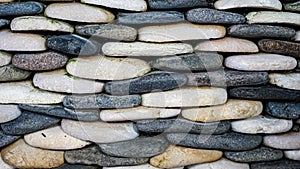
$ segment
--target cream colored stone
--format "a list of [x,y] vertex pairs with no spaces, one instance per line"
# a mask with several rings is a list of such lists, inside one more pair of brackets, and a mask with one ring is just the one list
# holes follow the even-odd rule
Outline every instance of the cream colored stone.
[[20,116],[22,112],[21,111],[18,107],[18,105],[0,105],[0,123],[4,123],[15,119]]
[[0,50],[0,67],[3,66],[7,65],[11,62],[12,58],[12,55],[8,53],[4,52],[1,52]]
[[216,9],[224,9],[241,8],[262,8],[267,9],[280,10],[282,9],[282,5],[280,1],[278,0],[219,0],[213,4]]
[[225,36],[226,35],[226,31],[225,27],[221,26],[213,25],[199,25],[187,23],[181,23],[177,24],[166,25],[154,26],[149,26],[141,28],[138,31],[138,38],[140,41],[153,42],[169,42],[176,41],[193,40],[204,39],[221,38]]
[[300,132],[287,132],[289,133],[285,133],[277,135],[272,135],[264,136],[263,141],[264,145],[275,148],[280,149],[300,149]]
[[105,55],[112,56],[163,56],[174,55],[178,54],[191,53],[193,52],[193,48],[191,45],[183,43],[168,43],[162,44],[154,43],[134,42],[130,43],[122,42],[108,42],[103,45],[102,50]]
[[296,41],[300,41],[300,31],[297,31],[295,36],[294,39]]
[[198,108],[184,109],[182,111],[182,116],[187,119],[194,121],[207,122],[213,122],[223,120],[243,119],[253,117],[258,115],[262,113],[263,107],[262,103],[259,101],[243,100],[239,100],[229,99],[225,104],[217,106],[209,107]]
[[219,160],[214,162],[207,163],[201,164],[190,166],[187,167],[187,169],[250,169],[249,164],[245,163],[240,163],[231,161],[225,158],[223,158]]
[[258,23],[270,23],[285,24],[300,25],[300,14],[296,13],[286,12],[279,12],[265,11],[262,11],[258,12],[251,12],[246,15],[247,21],[249,24]]
[[3,161],[1,155],[0,156],[0,168],[3,169],[14,169],[14,168]]
[[272,73],[270,74],[269,75],[269,82],[278,86],[281,87],[289,89],[300,90],[300,73],[288,73],[284,74],[276,73]]
[[[144,165],[129,166],[112,167],[103,167],[103,169],[159,169],[159,168],[152,166],[149,164],[142,164]],[[174,169],[182,169],[185,167],[177,167],[175,168],[171,168]]]
[[286,158],[293,160],[300,161],[300,150],[290,150],[288,151],[284,151],[284,154]]
[[105,7],[121,9],[132,11],[146,11],[147,9],[147,3],[144,1],[146,0],[81,0],[82,3],[84,3],[98,5],[105,6]]

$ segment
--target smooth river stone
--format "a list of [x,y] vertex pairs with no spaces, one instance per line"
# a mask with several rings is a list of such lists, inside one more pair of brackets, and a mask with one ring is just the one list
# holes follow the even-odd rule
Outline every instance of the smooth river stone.
[[0,129],[0,148],[2,148],[12,143],[20,138],[21,138],[21,136],[11,135],[9,135],[3,132],[4,131]]
[[25,135],[24,138],[25,142],[31,146],[40,148],[44,149],[57,150],[65,150],[76,149],[84,147],[87,145],[91,144],[91,143],[77,139],[71,136],[70,136],[63,131],[60,126],[57,126],[53,127],[42,130],[32,133]]
[[216,149],[234,151],[238,151],[249,150],[257,147],[261,144],[262,140],[262,136],[258,135],[248,135],[236,133],[231,132],[233,133],[226,133],[222,135],[201,135],[197,134],[177,133],[167,134],[167,139],[173,144],[184,146],[199,148]]
[[6,27],[6,26],[10,24],[10,20],[4,19],[0,19],[0,28]]
[[4,162],[0,154],[0,168],[3,169],[15,169],[13,167]]
[[294,69],[297,65],[297,61],[295,58],[288,56],[280,55],[276,54],[272,54],[258,53],[259,54],[241,55],[230,56],[225,59],[225,63],[224,63],[226,67],[239,70],[250,71],[264,71],[269,70],[267,71],[276,70],[290,70]]
[[46,46],[45,45],[46,39],[44,39],[41,35],[26,33],[14,33],[8,30],[1,30],[0,33],[0,50],[9,51],[20,51],[18,52],[25,51],[42,51],[46,50]]
[[184,107],[205,106],[209,106],[223,104],[227,101],[227,94],[226,90],[221,88],[207,87],[189,87],[187,88],[177,89],[169,91],[162,92],[158,92],[143,94],[142,97],[142,106],[157,107]]
[[289,11],[300,12],[300,3],[298,0],[297,2],[285,4],[284,7],[285,10]]
[[9,64],[10,63],[12,59],[12,55],[8,53],[0,51],[0,66],[4,66]]
[[147,9],[147,2],[146,4],[145,0],[116,0],[112,1],[108,0],[81,0],[82,3],[84,3],[96,5],[104,6],[104,7],[120,9],[131,11],[140,11],[140,12],[148,10]]
[[[112,167],[103,167],[103,169],[160,169],[149,164],[142,164],[144,165],[129,166]],[[175,168],[171,168],[174,169],[182,169],[185,167],[177,167]]]
[[1,154],[4,162],[16,168],[52,168],[57,167],[63,164],[64,162],[64,152],[62,151],[57,151],[45,150],[38,148],[32,147],[26,144],[24,140],[22,139],[21,139],[16,142],[10,145],[3,149],[2,148]]
[[269,147],[272,147],[278,149],[300,149],[300,143],[299,141],[300,137],[300,133],[298,132],[287,132],[289,133],[285,133],[277,135],[272,135],[264,136],[263,140],[263,144]]
[[131,140],[139,136],[137,132],[134,127],[134,124],[130,122],[126,123],[113,123],[99,122],[101,121],[95,122],[86,122],[74,121],[66,119],[63,119],[61,123],[62,129],[68,134],[76,138],[97,143],[109,143],[122,141]]
[[135,28],[127,26],[115,24],[96,24],[94,25],[79,25],[75,27],[77,33],[83,36],[85,36],[93,38],[100,38],[111,39],[121,41],[135,41],[135,40],[137,36],[137,31]]
[[221,158],[223,153],[221,151],[213,150],[196,149],[184,147],[180,146],[170,145],[166,150],[165,152],[159,155],[155,156],[150,159],[150,164],[153,166],[161,168],[167,168],[180,167],[190,165],[203,163],[215,161]]
[[210,39],[221,38],[225,36],[226,32],[226,31],[225,27],[221,26],[211,25],[199,25],[187,23],[180,23],[178,24],[164,25],[143,27],[138,30],[138,40],[142,41],[151,42],[163,42],[182,41],[191,40],[206,39]]
[[260,40],[258,43],[259,48],[263,51],[269,53],[275,53],[287,55],[296,57],[300,57],[300,44],[298,43],[294,43],[286,41],[277,40],[273,40],[263,39],[265,40]]
[[296,90],[300,90],[300,73],[291,73],[283,74],[275,73],[271,73],[269,76],[270,80],[269,82],[283,88],[291,89]]
[[104,9],[79,3],[75,3],[71,2],[73,3],[53,3],[47,6],[45,10],[45,16],[47,17],[65,20],[78,22],[93,23],[108,23],[113,21],[114,19],[114,15],[110,12]]
[[300,161],[300,150],[290,150],[288,151],[284,151],[284,154],[286,158],[293,160]]
[[176,8],[176,9],[180,8],[184,8],[201,7],[208,6],[208,4],[207,0],[176,0],[172,1],[160,0],[148,0],[149,6],[152,9],[172,9]]
[[249,24],[241,24],[237,25],[234,25],[228,28],[227,30],[229,35],[234,36],[246,38],[280,38],[289,39],[293,37],[294,37],[295,33],[296,33],[294,29],[288,27],[276,26],[269,25]]
[[196,51],[203,51],[222,52],[232,52],[251,53],[255,53],[259,51],[259,50],[256,44],[251,41],[243,39],[227,37],[221,39],[208,41],[200,42],[195,48]]
[[149,133],[159,133],[163,132],[166,133],[170,133],[174,132],[175,133],[180,132],[184,133],[185,132],[203,134],[222,134],[226,132],[230,129],[230,122],[228,121],[224,121],[212,123],[200,123],[187,120],[180,118],[173,118],[169,119],[165,119],[147,120],[141,120],[136,122],[136,126],[139,131]]
[[31,104],[53,104],[60,103],[63,101],[64,95],[61,94],[44,91],[34,88],[31,81],[21,81],[23,82],[18,82],[0,83],[0,103],[10,103]]
[[264,134],[279,133],[283,133],[289,131],[293,126],[293,121],[291,120],[278,119],[270,117],[264,116],[255,116],[257,117],[250,118],[243,120],[235,121],[231,122],[231,129],[236,132],[244,133],[249,134],[258,134],[262,133]]
[[66,164],[61,165],[60,167],[54,168],[52,169],[99,169],[99,166],[92,165],[94,166],[88,165],[75,165],[64,163]]
[[21,69],[33,71],[44,71],[56,69],[63,67],[67,62],[68,61],[68,57],[59,53],[53,52],[42,52],[44,53],[28,54],[15,54],[12,59],[12,64],[16,67],[17,67]]
[[146,158],[129,158],[115,157],[109,156],[101,152],[99,147],[97,146],[91,146],[83,149],[67,151],[65,153],[65,159],[68,163],[73,164],[97,165],[104,166],[102,167],[119,166],[125,166],[138,165],[146,163],[150,159]]
[[187,81],[187,77],[183,74],[168,72],[159,71],[155,71],[145,75],[144,76],[132,79],[120,81],[115,81],[107,82],[105,85],[105,91],[113,95],[124,95],[140,93],[149,93],[153,91],[164,91],[178,88],[184,85]]
[[280,10],[282,9],[282,5],[280,1],[278,0],[263,0],[265,1],[258,0],[254,0],[250,1],[246,0],[219,0],[213,4],[216,9],[220,9],[222,10],[226,9],[241,8],[260,8],[267,9]]
[[271,115],[275,117],[281,118],[292,119],[298,119],[300,115],[300,103],[286,102],[267,102],[265,106],[265,112],[266,112]]
[[0,123],[5,123],[13,120],[20,116],[22,112],[21,111],[18,107],[17,105],[4,105],[0,104]]
[[105,43],[102,47],[102,50],[105,55],[112,56],[125,56],[129,57],[134,56],[132,57],[145,56],[157,56],[157,57],[173,55],[189,53],[193,53],[193,48],[190,44],[182,43],[169,43],[161,44],[155,43],[135,42],[130,43],[122,42],[107,42],[109,43]]
[[215,53],[197,52],[196,53],[180,55],[178,56],[167,57],[159,58],[150,62],[151,67],[162,70],[176,70],[193,71],[197,71],[214,70],[218,69],[222,67],[223,60],[223,56],[219,54]]
[[[111,121],[131,121],[147,119],[166,118],[177,116],[182,111],[179,109],[166,109],[152,108],[140,106],[141,107],[133,108],[117,109],[113,109],[101,110],[100,115],[101,120],[110,122]],[[0,107],[1,109],[1,105]]]
[[251,169],[289,169],[287,168],[291,169],[295,169],[300,168],[300,162],[296,161],[288,160],[276,160],[278,161],[266,162],[262,162],[250,164],[251,165]]
[[296,13],[286,12],[282,12],[264,11],[260,11],[258,12],[251,12],[246,15],[247,21],[250,24],[257,23],[261,23],[268,24],[266,23],[277,24],[281,24],[300,25],[300,14]]
[[60,122],[60,119],[52,116],[50,116],[39,114],[34,113],[26,111],[24,111],[18,118],[12,121],[5,123],[1,124],[1,127],[4,132],[8,134],[15,135],[21,135],[30,133],[44,129],[54,125]]
[[67,72],[74,76],[83,78],[99,80],[119,80],[130,79],[141,76],[149,72],[151,69],[149,65],[146,61],[138,59],[130,58],[116,58],[101,56],[92,56],[94,57],[79,58],[73,59],[69,61],[66,68]]
[[182,110],[182,116],[187,119],[194,121],[207,122],[213,122],[223,120],[244,119],[253,117],[258,115],[262,113],[263,107],[262,103],[260,101],[244,100],[238,100],[230,99],[223,105],[222,105],[210,107],[197,108],[185,109]]
[[231,161],[225,158],[223,158],[214,162],[207,163],[190,166],[187,166],[187,169],[250,169],[249,164],[245,163],[239,163]]
[[41,3],[30,1],[26,2],[20,2],[2,3],[0,5],[0,17],[10,16],[27,15],[34,15],[42,12],[44,7],[43,6]]
[[124,157],[134,157],[138,158],[143,157],[151,157],[159,154],[164,152],[167,147],[169,146],[169,142],[162,136],[156,136],[154,137],[139,137],[133,140],[126,141],[122,142],[106,144],[99,144],[99,146],[104,153],[111,156]]
[[213,24],[211,23],[220,24],[235,24],[244,23],[246,20],[244,16],[240,14],[228,12],[221,11],[213,9],[205,8],[198,8],[196,9],[192,9],[187,12],[186,16],[188,21],[198,23],[208,23]]
[[22,70],[12,65],[8,65],[6,66],[0,67],[0,82],[4,82],[15,81],[24,80],[28,78],[31,74],[31,72],[24,70]]

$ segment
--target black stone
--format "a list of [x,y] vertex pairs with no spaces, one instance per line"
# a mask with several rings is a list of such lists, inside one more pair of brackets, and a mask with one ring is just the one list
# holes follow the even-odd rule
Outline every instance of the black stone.
[[259,48],[263,51],[269,53],[274,53],[288,55],[296,57],[300,57],[300,43],[295,43],[286,41],[267,39],[263,39],[265,40],[260,40],[258,43]]
[[265,112],[266,112],[271,115],[275,117],[281,118],[292,119],[298,119],[300,116],[300,103],[286,102],[267,102],[265,106]]
[[300,161],[284,160],[277,160],[279,161],[266,162],[254,163],[250,164],[251,168],[252,169],[299,169],[300,167]]
[[172,9],[185,8],[200,7],[204,7],[208,6],[208,4],[207,0],[148,0],[149,7],[152,9]]
[[20,138],[22,136],[9,135],[5,133],[0,129],[0,148],[4,147],[12,143]]
[[0,28],[6,27],[5,26],[10,24],[10,21],[5,19],[0,19]]
[[62,166],[54,168],[52,169],[99,169],[102,167],[98,166],[83,165],[75,165],[67,164],[63,164]]
[[0,16],[10,16],[27,15],[34,15],[42,12],[44,8],[42,4],[37,2],[29,1],[27,2],[19,2],[1,3],[0,6]]

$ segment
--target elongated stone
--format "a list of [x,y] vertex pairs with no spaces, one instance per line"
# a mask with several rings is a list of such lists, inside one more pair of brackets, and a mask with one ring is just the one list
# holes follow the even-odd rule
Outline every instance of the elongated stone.
[[116,0],[112,1],[106,0],[81,0],[82,3],[84,3],[96,5],[105,6],[105,7],[121,9],[131,11],[146,11],[147,9],[147,2],[146,4],[145,0]]
[[200,42],[195,48],[196,51],[206,51],[225,52],[234,52],[251,53],[255,53],[259,51],[259,50],[255,43],[252,42],[248,40],[235,38],[227,37],[221,39],[208,41]]
[[191,87],[189,88],[177,89],[169,91],[143,94],[142,97],[142,105],[144,106],[155,107],[187,107],[202,106],[206,106],[217,105],[225,103],[227,100],[227,91],[221,88],[197,87]]
[[290,11],[299,12],[300,10],[300,3],[298,0],[297,2],[285,4],[284,7],[285,10]]
[[179,54],[192,53],[193,49],[191,45],[183,43],[174,43],[158,44],[154,43],[134,42],[130,43],[120,42],[107,42],[109,43],[105,43],[102,47],[102,50],[105,55],[112,56],[161,56],[175,55]]
[[21,136],[13,135],[11,135],[4,133],[2,129],[0,129],[0,148],[2,148],[12,143],[20,138],[21,138]]
[[28,78],[31,74],[31,72],[23,70],[20,69],[15,67],[12,65],[8,65],[6,66],[0,67],[0,82],[6,82],[13,81],[24,80]]
[[223,158],[214,162],[207,163],[201,164],[190,166],[186,167],[189,169],[250,169],[249,164],[245,163],[239,163],[231,161],[225,158]]
[[13,167],[4,162],[1,156],[0,157],[0,165],[1,169],[15,169]]
[[285,133],[277,135],[272,135],[264,136],[263,140],[263,144],[269,147],[272,147],[278,149],[300,149],[300,142],[299,144],[300,133],[298,132],[287,132],[289,133]]
[[225,9],[242,8],[260,8],[267,9],[280,10],[282,9],[282,5],[280,1],[278,0],[270,0],[264,1],[256,0],[252,1],[242,0],[219,0],[213,4],[216,9]]
[[101,80],[120,80],[129,79],[141,76],[145,74],[151,70],[150,66],[146,61],[138,59],[128,58],[113,58],[102,56],[95,56],[93,57],[71,59],[66,68],[67,72],[74,76],[90,79]]
[[[111,167],[103,167],[103,169],[160,169],[149,164],[144,164],[142,165],[131,166],[127,166]],[[174,169],[182,169],[185,167],[177,167],[175,168],[171,168]]]
[[300,74],[298,73],[291,73],[285,74],[273,73],[269,75],[270,79],[269,83],[273,84],[277,85],[277,86],[289,89],[300,90],[300,84],[299,86],[300,80]]
[[296,25],[300,25],[300,14],[288,12],[279,12],[265,11],[261,11],[259,12],[251,12],[246,15],[247,21],[249,24],[258,23],[264,23],[264,24],[268,23],[277,24],[285,24]]
[[20,2],[2,3],[0,5],[0,15],[1,17],[8,16],[28,15],[34,15],[42,12],[43,10],[43,6],[41,3],[30,1],[26,2]]
[[2,105],[1,103],[0,108],[0,123],[5,123],[11,121],[15,119],[21,115],[21,112],[17,105]]
[[2,28],[10,24],[10,20],[4,19],[0,19],[0,28]]
[[294,119],[298,119],[300,115],[300,103],[286,102],[267,102],[265,108],[265,112],[266,112],[271,115],[279,118]]
[[288,151],[284,151],[284,156],[289,159],[293,160],[300,161],[300,150],[290,150]]
[[94,166],[88,165],[74,165],[66,163],[60,166],[61,167],[53,168],[54,169],[99,169],[99,166],[92,165]]
[[172,3],[169,2],[164,0],[148,0],[149,6],[152,9],[167,9],[182,8],[186,8],[208,6],[208,2],[205,0],[178,0],[172,1]]
[[266,39],[264,40],[260,40],[258,43],[260,49],[265,52],[270,53],[276,53],[281,54],[288,55],[296,57],[300,57],[300,44],[298,43],[294,43],[286,41],[276,40],[270,40]]
[[[109,143],[123,141],[130,140],[135,138],[139,136],[140,135],[136,132],[134,128],[133,123],[127,122],[129,123],[116,123],[94,122],[82,122],[63,119],[61,123],[62,129],[68,134],[76,138],[97,143]],[[108,134],[111,137],[107,137]]]
[[45,10],[45,16],[47,17],[65,20],[73,21],[77,22],[96,23],[108,23],[114,20],[114,15],[110,12],[104,9],[87,5],[79,3],[53,3],[49,5],[48,5],[46,9]]
[[251,164],[251,169],[279,169],[294,168],[298,168],[300,167],[300,163],[298,161],[286,160],[278,160],[276,161],[269,162],[265,162],[255,163]]
[[0,65],[1,67],[4,66],[8,65],[11,61],[12,59],[12,55],[8,53],[4,52],[0,52]]
[[208,39],[221,38],[225,36],[226,32],[226,31],[225,27],[221,26],[211,25],[200,25],[185,23],[181,23],[177,24],[166,25],[154,26],[149,26],[141,28],[138,31],[139,37],[138,35],[138,40],[142,41],[151,42],[162,42],[183,41],[187,40]]
[[211,122],[223,120],[244,119],[256,116],[262,113],[263,107],[262,103],[260,101],[242,100],[238,100],[230,99],[223,105],[222,105],[210,107],[197,108],[185,109],[182,110],[182,116],[187,119],[194,121],[207,122]]

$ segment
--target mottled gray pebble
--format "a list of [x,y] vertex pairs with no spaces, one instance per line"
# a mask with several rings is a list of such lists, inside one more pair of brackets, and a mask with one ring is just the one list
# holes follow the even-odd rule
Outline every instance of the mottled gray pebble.
[[9,135],[5,133],[0,129],[0,148],[5,147],[5,146],[10,144],[15,141],[19,139],[21,136]]
[[148,3],[151,9],[166,9],[183,8],[199,7],[203,7],[208,6],[208,4],[207,0],[148,0]]
[[27,15],[32,15],[37,14],[42,12],[43,10],[44,9],[42,4],[37,2],[29,1],[27,2],[20,2],[2,3],[0,5],[0,16],[10,16]]
[[300,103],[290,102],[267,102],[265,106],[265,112],[266,112],[271,115],[275,117],[281,118],[292,119],[298,119],[300,115]]
[[300,167],[300,161],[284,160],[276,160],[278,161],[267,162],[253,163],[249,165],[251,165],[251,169],[299,169]]
[[31,72],[23,70],[20,69],[12,65],[6,65],[8,66],[4,66],[0,67],[0,82],[6,82],[13,81],[24,80],[30,76],[31,74]]

